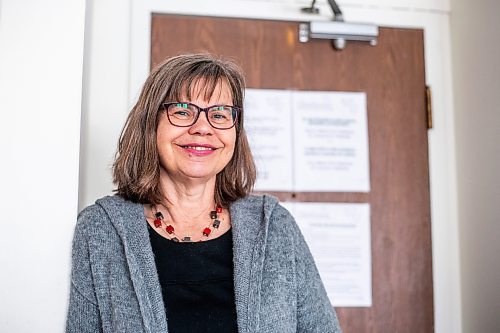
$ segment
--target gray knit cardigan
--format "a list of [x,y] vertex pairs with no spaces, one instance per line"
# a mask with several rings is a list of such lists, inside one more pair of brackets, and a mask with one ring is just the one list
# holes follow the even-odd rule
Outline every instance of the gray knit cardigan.
[[[86,208],[79,215],[73,243],[71,288],[66,332],[89,332],[168,332],[166,315],[161,290],[142,205],[128,202],[117,195],[98,200],[95,205]],[[310,252],[293,218],[287,210],[280,206],[273,196],[251,196],[234,202],[230,207],[233,235],[234,287],[238,329],[240,333],[341,332],[335,312],[329,301]]]

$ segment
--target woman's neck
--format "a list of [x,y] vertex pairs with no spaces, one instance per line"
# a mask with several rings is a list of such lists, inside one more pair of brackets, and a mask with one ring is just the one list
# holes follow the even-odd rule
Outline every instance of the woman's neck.
[[174,181],[164,173],[161,178],[162,191],[166,200],[160,208],[166,209],[175,224],[180,224],[195,225],[199,223],[205,223],[211,211],[215,209],[215,177],[209,181],[201,180]]
[[[148,222],[159,234],[168,239],[180,241],[201,241],[216,238],[230,229],[231,225],[230,216],[227,208],[217,208],[215,200],[215,189],[216,177],[208,180],[188,179],[185,181],[174,180],[163,172],[160,178],[164,200],[163,204],[153,205],[145,205],[144,209]],[[161,216],[159,224],[156,219]]]

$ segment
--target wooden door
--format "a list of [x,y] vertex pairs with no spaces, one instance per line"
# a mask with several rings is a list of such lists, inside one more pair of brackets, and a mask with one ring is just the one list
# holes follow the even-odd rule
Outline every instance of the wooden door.
[[329,41],[314,40],[304,44],[298,41],[298,22],[166,15],[154,14],[152,20],[151,67],[170,56],[191,52],[210,52],[235,59],[244,69],[248,88],[263,88],[328,91],[361,91],[367,93],[371,191],[366,193],[273,193],[283,200],[326,202],[369,203],[371,207],[372,271],[373,306],[367,308],[336,308],[344,332],[391,332],[417,333],[434,332],[428,151],[423,42],[423,30],[381,28],[377,47],[362,43],[350,43],[344,51],[335,51]]

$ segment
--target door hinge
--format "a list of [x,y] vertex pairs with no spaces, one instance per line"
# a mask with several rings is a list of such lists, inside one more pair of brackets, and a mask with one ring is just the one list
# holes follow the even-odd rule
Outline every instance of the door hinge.
[[433,128],[433,124],[432,105],[432,99],[431,90],[430,86],[426,86],[426,103],[427,123],[427,127],[428,129],[432,129]]

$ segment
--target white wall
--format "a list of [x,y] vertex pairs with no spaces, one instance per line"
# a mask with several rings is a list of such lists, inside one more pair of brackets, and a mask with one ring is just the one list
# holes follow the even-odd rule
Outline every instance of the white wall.
[[85,1],[45,0],[2,0],[0,4],[0,148],[1,155],[0,172],[0,203],[1,207],[0,228],[0,332],[63,332],[69,285],[70,245],[77,212],[79,155],[79,144]]
[[[2,0],[0,4],[0,175],[1,193],[0,274],[0,332],[62,332],[68,290],[70,242],[77,210],[78,155],[85,1],[45,0]],[[463,332],[498,332],[499,269],[496,257],[499,252],[498,234],[499,192],[494,171],[499,169],[498,151],[494,145],[498,136],[499,113],[495,109],[499,89],[498,44],[498,0],[468,2],[464,0],[453,0],[451,15],[449,0],[339,0],[347,20],[376,23],[388,26],[424,27],[427,81],[433,87],[435,128],[429,133],[436,332],[462,332],[462,312],[464,318]],[[187,0],[183,1],[137,0],[88,0],[83,97],[80,208],[111,190],[109,167],[124,118],[148,69],[149,14],[151,10],[170,13],[282,19],[307,21],[311,17],[298,13],[298,8],[311,3],[303,0]],[[462,285],[460,289],[458,246],[458,217],[460,221],[461,242]],[[454,81],[451,80],[450,17],[453,45]],[[319,0],[324,20],[330,15],[326,2]],[[455,88],[456,116],[452,108],[452,82]],[[457,208],[456,182],[458,181],[460,209]],[[455,129],[457,144],[457,164],[455,164]],[[463,312],[461,306],[460,290],[464,295]]]
[[85,41],[85,54],[82,109],[82,138],[80,160],[80,209],[92,203],[98,198],[111,193],[112,181],[110,170],[117,144],[119,135],[129,109],[128,97],[129,79],[130,10],[129,12],[130,1],[116,0],[93,1],[89,0],[87,6]]
[[[310,1],[298,0],[202,0],[167,1],[161,0],[108,0],[104,1],[90,1],[92,9],[89,46],[90,52],[86,68],[87,78],[84,85],[86,100],[83,111],[87,121],[82,129],[85,140],[81,143],[85,149],[82,162],[80,208],[111,191],[109,166],[111,162],[119,132],[127,113],[137,96],[139,88],[147,76],[149,68],[150,12],[155,12],[202,15],[310,21],[312,16],[300,14],[299,8],[310,5]],[[434,122],[435,128],[429,132],[432,221],[435,327],[438,333],[461,333],[461,318],[458,249],[458,231],[456,197],[454,118],[452,107],[449,22],[450,10],[449,0],[338,0],[347,20],[361,22],[371,22],[386,26],[412,27],[423,28],[425,32],[426,77],[433,90]],[[318,2],[323,14],[318,19],[330,19],[331,12],[324,0]]]
[[460,231],[461,283],[463,304],[463,332],[500,333],[500,241],[500,184],[498,173],[500,169],[500,106],[500,23],[498,16],[500,9],[500,2],[496,0],[467,1],[463,0],[452,0],[451,25],[454,98],[456,125],[458,208]]

